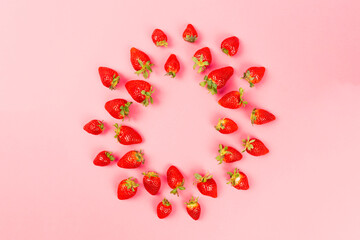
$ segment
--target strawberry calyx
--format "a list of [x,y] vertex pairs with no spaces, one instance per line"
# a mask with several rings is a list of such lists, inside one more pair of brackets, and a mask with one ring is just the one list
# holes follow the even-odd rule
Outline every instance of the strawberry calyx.
[[250,86],[250,87],[254,87],[254,83],[251,82],[255,79],[254,78],[251,74],[249,70],[245,71],[247,72],[244,72],[244,74],[242,78],[243,79],[244,79],[249,82]]
[[172,190],[170,193],[175,195],[179,196],[178,190],[185,190],[185,187],[183,186],[184,184],[184,178],[182,182],[182,183],[177,186],[173,189]]
[[98,120],[99,125],[98,125],[101,130],[104,130],[105,127],[104,126],[103,121],[100,121]]
[[219,151],[218,149],[219,154],[216,158],[217,161],[219,161],[219,164],[222,164],[225,156],[227,154],[232,154],[232,152],[228,151],[226,150],[228,150],[228,146],[224,146],[221,144],[219,144]]
[[145,96],[145,100],[142,103],[145,107],[149,105],[149,103],[153,104],[153,98],[151,96],[154,92],[153,88],[151,87],[149,91],[150,92],[147,92],[144,90],[141,91],[141,94]]
[[200,85],[200,86],[205,87],[206,84],[207,86],[207,88],[212,95],[217,94],[217,85],[210,77],[209,79],[207,75],[204,78],[205,81],[201,82]]
[[239,88],[240,97],[239,95],[240,98],[239,105],[244,106],[245,108],[245,106],[248,102],[243,99],[244,91],[244,89],[243,88]]
[[135,157],[137,162],[141,162],[143,165],[145,162],[145,160],[143,156],[144,154],[142,150],[138,151],[135,151]]
[[186,35],[184,39],[185,41],[190,42],[192,43],[196,41],[197,38],[196,34],[195,36],[193,35]]
[[129,112],[129,108],[132,103],[133,102],[127,102],[127,103],[121,106],[120,109],[120,116],[124,117],[123,118],[123,121],[125,117],[128,116]]
[[209,62],[208,61],[204,61],[204,57],[202,53],[199,58],[199,59],[195,57],[192,58],[195,63],[193,67],[194,70],[197,66],[199,66],[198,73],[200,73],[204,71],[209,64]]
[[145,63],[139,59],[137,59],[139,64],[140,64],[141,68],[141,69],[135,72],[138,75],[143,74],[143,76],[146,80],[149,76],[149,73],[152,72],[151,66],[155,65],[153,64],[151,64],[150,60]]
[[157,172],[149,171],[147,172],[143,172],[142,174],[147,177],[149,178],[154,177],[159,177],[158,173]]
[[161,40],[163,41],[158,41],[156,42],[156,46],[162,46],[167,47],[168,45],[167,41],[165,40]]
[[227,55],[230,56],[229,51],[228,49],[224,48],[220,49]]
[[195,208],[199,206],[199,205],[198,201],[199,197],[195,198],[193,197],[192,196],[188,202],[186,202],[184,203],[188,206],[186,207],[193,209],[191,208]]
[[121,129],[121,125],[119,125],[116,123],[114,124],[115,130],[115,134],[114,138],[118,138],[118,137],[120,134]]
[[207,180],[212,179],[213,176],[208,173],[207,174],[203,176],[197,173],[195,173],[194,176],[197,181],[194,183],[203,182],[207,182]]
[[218,121],[217,125],[215,127],[216,130],[219,131],[226,128],[225,127],[226,122],[225,118],[220,119],[222,118],[220,118]]
[[235,168],[233,172],[226,172],[229,174],[230,178],[228,182],[226,183],[228,184],[232,184],[230,185],[235,186],[239,184],[242,178],[242,176],[239,172],[239,169]]
[[162,201],[162,204],[166,206],[170,206],[171,204],[165,197]]
[[109,88],[110,90],[114,90],[118,83],[120,79],[120,76],[116,76],[116,74],[114,74],[113,77],[113,79]]
[[173,77],[171,78],[175,78],[176,74],[176,72],[172,71],[170,71],[166,73],[165,76],[167,75]]
[[246,150],[250,150],[249,151],[253,149],[254,147],[252,143],[255,142],[255,139],[251,139],[251,141],[248,135],[247,139],[244,139],[242,140],[244,148],[242,151],[243,152],[245,152]]
[[111,160],[109,161],[114,161],[115,159],[115,158],[112,154],[112,152],[105,152],[105,155]]
[[130,178],[126,179],[125,185],[127,188],[128,189],[129,189],[134,192],[135,190],[139,185],[139,184],[135,182],[136,179],[132,177],[128,177]]
[[256,113],[257,109],[255,108],[254,108],[251,114],[251,123],[254,124],[257,119]]

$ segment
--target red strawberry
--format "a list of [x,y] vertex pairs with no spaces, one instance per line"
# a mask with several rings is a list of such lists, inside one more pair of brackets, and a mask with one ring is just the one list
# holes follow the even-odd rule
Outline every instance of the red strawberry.
[[170,214],[172,211],[172,207],[170,202],[165,198],[162,200],[163,201],[159,203],[157,207],[157,216],[161,219],[165,218],[170,215]]
[[232,120],[228,118],[221,118],[223,119],[219,119],[218,123],[215,127],[216,130],[223,134],[229,134],[234,132],[238,130],[238,125]]
[[180,171],[174,166],[170,166],[168,170],[167,171],[167,181],[169,186],[173,189],[170,193],[175,195],[175,194],[179,196],[178,190],[185,190],[184,183],[184,178]]
[[143,173],[144,177],[143,178],[143,183],[146,190],[152,195],[156,195],[158,192],[161,186],[161,181],[159,176],[158,173],[150,171]]
[[131,80],[126,83],[125,86],[128,92],[131,96],[136,102],[141,103],[145,106],[149,106],[149,103],[153,104],[153,99],[151,96],[154,92],[153,88],[152,87],[148,82],[141,80]]
[[117,123],[113,126],[115,126],[115,134],[116,132],[115,138],[117,138],[120,144],[127,145],[137,144],[142,142],[142,139],[139,133],[132,128],[127,126],[121,125],[119,126]]
[[251,67],[247,69],[247,70],[242,78],[246,80],[250,83],[250,87],[254,87],[254,83],[255,84],[261,81],[265,72],[265,68],[263,67]]
[[188,213],[194,220],[198,220],[200,216],[201,210],[200,204],[198,202],[198,198],[195,199],[193,196],[189,201],[189,202],[184,203],[186,204],[186,208]]
[[254,138],[251,138],[251,140],[248,136],[248,138],[243,140],[243,146],[245,147],[243,151],[242,152],[246,151],[250,154],[254,156],[261,156],[267,154],[269,151],[265,145],[258,139]]
[[210,65],[212,61],[212,58],[210,50],[208,47],[205,47],[196,51],[192,59],[195,63],[193,67],[194,70],[197,66],[199,66],[198,73],[199,73],[203,72],[206,68],[206,67]]
[[108,111],[111,116],[117,119],[124,119],[129,113],[129,108],[132,103],[133,102],[127,102],[126,100],[122,99],[115,99],[108,101],[105,105],[105,109]]
[[107,87],[112,90],[116,87],[118,83],[120,78],[118,74],[115,70],[105,67],[99,67],[98,71],[103,85],[106,87]]
[[94,135],[98,135],[102,133],[104,129],[104,126],[103,121],[97,120],[92,120],[86,124],[83,128],[85,131],[89,133]]
[[223,88],[227,82],[233,74],[234,71],[232,67],[228,66],[229,67],[226,67],[214,70],[213,71],[209,73],[209,75],[204,77],[204,81],[200,83],[200,86],[205,87],[207,84],[207,88],[211,94],[217,94],[217,90]]
[[235,109],[242,107],[240,106],[244,106],[248,103],[243,99],[244,90],[241,88],[240,87],[239,91],[232,91],[224,95],[218,102],[220,105],[226,108]]
[[192,43],[195,42],[198,36],[197,32],[193,26],[194,25],[188,24],[187,27],[183,33],[183,38],[184,40]]
[[143,157],[144,153],[141,151],[132,150],[128,152],[121,158],[120,159],[117,164],[119,167],[124,168],[130,169],[139,167],[142,164],[144,164],[145,160]]
[[197,181],[197,187],[201,194],[215,198],[217,197],[217,185],[215,181],[212,176],[213,175],[206,174],[205,176],[201,176],[200,174],[195,173],[194,175]]
[[115,158],[112,154],[111,152],[103,151],[102,151],[95,157],[94,162],[93,160],[94,165],[99,166],[105,166],[110,164],[110,162],[115,160]]
[[168,45],[167,41],[167,37],[165,33],[161,30],[159,29],[155,29],[152,34],[152,40],[156,46],[163,46],[167,47]]
[[133,68],[137,71],[135,72],[137,75],[142,74],[145,79],[149,77],[149,73],[152,72],[151,66],[154,66],[151,63],[149,56],[145,53],[144,52],[133,47],[130,51],[131,56],[130,58]]
[[272,121],[276,119],[276,117],[271,113],[263,109],[258,109],[254,108],[251,115],[251,122],[252,124],[261,125]]
[[230,163],[241,160],[242,159],[242,155],[239,151],[234,148],[230,146],[223,146],[221,143],[219,146],[219,151],[218,149],[219,154],[216,158],[216,160],[218,160],[220,164],[224,162],[226,163]]
[[232,37],[227,38],[222,41],[221,46],[222,51],[229,56],[232,56],[236,54],[238,50],[239,46],[239,40],[236,36],[232,36]]
[[132,197],[136,194],[139,184],[136,183],[136,179],[132,177],[127,178],[129,179],[125,179],[121,181],[118,187],[118,193],[117,191],[118,197],[118,199],[123,200],[128,199]]
[[227,173],[231,176],[230,177],[228,184],[231,183],[231,185],[235,188],[239,190],[245,190],[249,189],[249,186],[247,177],[244,173],[240,171],[236,168],[235,167],[234,172],[229,172]]
[[164,66],[165,70],[168,73],[165,75],[170,75],[173,79],[176,75],[176,74],[180,69],[180,64],[176,56],[177,55],[171,54],[167,60]]

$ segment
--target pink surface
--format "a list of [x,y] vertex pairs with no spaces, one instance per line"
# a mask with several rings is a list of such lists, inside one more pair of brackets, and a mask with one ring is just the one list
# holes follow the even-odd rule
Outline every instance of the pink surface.
[[[0,179],[0,239],[169,239],[228,239],[232,237],[246,239],[360,239],[359,156],[358,152],[360,83],[357,71],[360,39],[359,28],[359,4],[354,1],[228,1],[209,5],[209,1],[183,1],[177,5],[164,1],[21,1],[8,1],[0,3],[0,108],[1,112]],[[146,108],[138,104],[131,106],[131,120],[124,123],[136,128],[143,135],[144,143],[135,147],[121,146],[113,137],[112,124],[116,122],[104,109],[104,102],[117,97],[130,98],[124,87],[126,80],[136,79],[129,61],[129,50],[132,45],[148,53],[155,65],[149,81],[156,88],[154,105]],[[251,104],[244,110],[228,110],[217,106],[217,99],[197,84],[203,78],[192,70],[192,54],[203,45],[212,48],[214,63],[210,69],[231,64],[236,72],[223,92],[245,87],[245,97]],[[137,194],[132,200],[119,201],[116,196],[117,185],[121,179],[131,176],[141,179],[141,172],[150,169],[165,173],[170,164],[177,165],[186,177],[186,190],[179,198],[169,195],[170,190],[165,181],[159,195],[151,197],[141,185]],[[241,139],[249,134],[260,138],[270,148],[270,155],[258,158],[245,155],[242,161],[231,165],[217,165],[215,158],[218,143],[226,143],[240,149]],[[219,185],[219,197],[215,199],[199,196],[203,212],[199,221],[195,222],[186,214],[184,202],[192,195],[200,196],[196,188],[192,184],[194,172],[212,172]],[[93,165],[92,160],[98,152],[104,149],[114,152],[117,157],[134,148],[145,149],[146,164],[137,170],[120,169],[116,165],[100,168]],[[119,89],[111,92],[101,85],[97,71],[99,65],[112,67],[122,73]],[[238,191],[226,184],[226,171],[236,166],[248,174],[250,185],[249,191]],[[244,70],[251,65],[263,65],[267,67],[267,73],[262,83],[252,89],[240,78]],[[262,126],[250,126],[249,115],[253,106],[271,110],[277,117],[276,122]],[[242,48],[236,57],[229,58],[219,50],[220,40],[232,35],[239,36]],[[239,124],[240,130],[232,135],[221,135],[212,128],[217,119],[224,116],[231,117]],[[104,135],[92,136],[82,131],[82,125],[94,118],[105,119],[108,129]],[[163,65],[170,53],[177,54],[182,67],[176,79],[164,77]],[[165,195],[173,204],[173,213],[164,221],[156,217],[155,206]],[[160,28],[168,34],[169,48],[156,48],[150,38],[153,28]],[[188,23],[192,23],[201,35],[195,45],[182,41],[182,32]]]

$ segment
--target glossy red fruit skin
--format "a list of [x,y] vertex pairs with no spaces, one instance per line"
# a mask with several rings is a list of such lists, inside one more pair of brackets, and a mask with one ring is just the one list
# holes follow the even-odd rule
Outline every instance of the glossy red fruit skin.
[[232,91],[224,95],[218,102],[221,106],[227,108],[232,109],[236,109],[246,105],[248,103],[242,99],[243,91],[242,87],[241,89],[240,87],[239,91]]
[[[132,178],[129,178],[121,181],[118,187],[118,199],[121,200],[125,200],[133,197],[137,192],[138,184],[132,186],[133,187],[128,188],[127,185],[127,181],[130,179],[132,181],[133,181]],[[133,183],[135,184],[135,182]]]
[[106,67],[99,67],[98,70],[102,84],[106,87],[112,90],[114,90],[116,87],[118,83],[120,78],[117,72],[114,70],[110,68]]
[[99,120],[91,120],[91,121],[84,125],[83,129],[87,132],[94,135],[98,135],[102,133],[104,128],[103,122]]
[[167,180],[169,187],[173,189],[177,187],[183,183],[184,178],[181,172],[174,166],[170,166],[167,172]]
[[188,213],[190,217],[194,219],[194,220],[198,220],[200,217],[201,211],[201,207],[199,203],[198,204],[197,199],[193,199],[189,201],[190,202],[185,204],[187,205],[186,208]]
[[217,185],[214,179],[212,178],[207,180],[205,181],[207,182],[199,182],[197,183],[197,187],[201,194],[215,198],[217,198]]
[[93,160],[94,165],[99,166],[106,166],[110,164],[114,159],[114,157],[110,154],[112,153],[105,151],[100,152],[95,158],[94,161]]
[[[161,219],[165,218],[170,215],[170,214],[172,211],[172,205],[166,200],[168,199],[164,199],[163,201],[158,204],[157,209],[157,216]],[[164,205],[164,201],[166,201],[165,203]],[[168,206],[167,204],[168,202]]]
[[224,87],[226,83],[234,73],[234,69],[230,66],[226,66],[228,67],[225,67],[217,69],[214,70],[209,73],[208,78],[212,80],[216,85],[217,83],[217,89],[220,89]]
[[152,34],[152,39],[153,43],[157,46],[163,46],[167,47],[168,45],[167,41],[167,37],[165,33],[161,30],[159,29],[155,29]]
[[264,75],[265,71],[265,67],[249,67],[244,74],[243,79],[247,80],[249,82],[250,86],[250,87],[254,87],[254,83],[255,84],[259,83],[262,79]]
[[232,36],[232,37],[227,38],[222,41],[221,46],[222,51],[229,56],[233,56],[238,52],[239,46],[239,40],[236,36]]
[[[124,119],[125,115],[126,117],[127,115],[125,112],[123,116],[120,111],[122,111],[121,107],[126,108],[125,106],[129,102],[124,99],[114,99],[105,103],[105,108],[108,113],[113,117],[117,119]],[[129,104],[131,105],[131,101]],[[128,108],[127,109],[128,111]]]
[[[230,179],[228,183],[229,183],[235,188],[239,190],[247,190],[249,189],[249,185],[247,176],[242,172],[236,168],[235,167],[234,172],[228,172],[229,176],[230,174]],[[240,178],[239,180],[237,179]]]
[[193,26],[194,25],[188,24],[186,29],[184,30],[183,35],[183,39],[188,42],[192,43],[195,42],[198,37],[198,34],[196,30]]
[[223,134],[230,134],[238,130],[238,126],[232,119],[226,118],[222,118],[224,119],[219,119],[218,123],[215,127],[216,130]]
[[175,54],[171,54],[167,60],[164,66],[164,68],[167,73],[166,75],[170,75],[173,79],[176,75],[176,74],[180,69],[180,64]]
[[221,143],[219,146],[219,154],[216,158],[219,162],[220,165],[222,162],[229,163],[235,162],[241,160],[243,156],[242,155],[239,151],[234,148],[230,146],[223,146]]
[[[250,155],[257,156],[261,156],[266,154],[270,152],[263,142],[256,138],[252,138],[250,139],[244,139],[243,142],[245,147],[246,153],[247,151]],[[251,144],[252,146],[252,147],[250,146]]]
[[121,125],[115,124],[114,126],[116,127],[115,134],[116,132],[115,138],[117,138],[120,144],[127,145],[138,144],[142,142],[142,138],[140,134],[135,130],[132,128],[128,126]]
[[273,114],[263,109],[258,109],[254,108],[251,115],[251,123],[256,125],[260,125],[268,123],[275,120],[276,118]]
[[137,168],[142,164],[145,162],[142,151],[140,151],[132,150],[128,152],[122,157],[121,157],[117,163],[118,166],[122,168],[131,169]]
[[143,69],[138,61],[139,60],[143,62],[143,64],[144,64],[150,60],[149,56],[144,52],[138,49],[133,47],[130,51],[131,58],[130,56],[131,63],[133,67],[136,71]]
[[[151,174],[143,173],[144,175],[143,180],[143,184],[146,190],[152,195],[156,195],[159,191],[161,187],[161,180],[159,176],[155,173],[156,174]],[[152,173],[154,173],[153,171]]]
[[210,65],[212,61],[212,57],[210,49],[207,46],[196,51],[193,57],[193,60],[195,63],[193,67],[195,69],[198,65],[199,69],[198,72],[200,73],[204,71],[206,68],[206,67]]
[[[141,80],[131,80],[126,83],[125,86],[128,92],[131,96],[136,102],[141,103],[146,106],[150,104],[148,103],[152,103],[152,99],[151,95],[153,92],[152,86],[148,82]],[[148,92],[150,96],[145,95],[147,94]]]

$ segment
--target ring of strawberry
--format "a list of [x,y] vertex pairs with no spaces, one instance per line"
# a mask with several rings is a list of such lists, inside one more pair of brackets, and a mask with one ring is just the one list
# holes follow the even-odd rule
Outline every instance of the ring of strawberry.
[[145,188],[151,195],[155,195],[159,192],[161,185],[161,180],[157,172],[149,171],[147,172],[141,173],[144,175],[143,180],[143,184]]
[[178,190],[185,190],[184,184],[185,180],[181,172],[174,166],[170,166],[168,170],[167,171],[167,180],[169,187],[173,190],[169,193],[179,196],[179,194]]
[[115,128],[115,131],[116,135],[114,136],[119,142],[120,143],[124,145],[128,145],[137,144],[142,142],[142,138],[140,134],[137,131],[130,127],[122,125],[118,125],[117,123],[114,124]]
[[125,86],[128,92],[131,96],[136,102],[141,103],[145,106],[149,106],[149,103],[153,104],[153,100],[152,95],[154,93],[154,89],[152,87],[148,82],[141,80],[131,80],[126,83]]
[[140,165],[145,163],[145,160],[143,156],[144,154],[142,150],[138,151],[134,150],[132,150],[128,152],[121,158],[120,158],[117,164],[118,166],[122,168],[131,169],[139,167]]
[[264,75],[265,71],[265,67],[251,67],[247,69],[242,78],[249,82],[250,86],[250,87],[254,87],[254,84],[259,83],[262,79]]
[[107,86],[110,90],[114,90],[116,87],[120,79],[120,78],[117,72],[114,70],[110,68],[104,67],[99,67],[98,70],[102,83],[106,88]]
[[129,108],[132,103],[133,102],[129,102],[123,99],[114,99],[105,103],[105,108],[109,114],[113,117],[117,119],[122,119],[124,120],[127,115],[128,117],[129,112]]
[[198,37],[197,31],[195,29],[192,24],[188,24],[186,28],[183,33],[183,39],[188,42],[193,43],[195,42]]
[[209,75],[204,77],[204,81],[199,84],[203,87],[207,86],[207,88],[212,95],[217,94],[217,90],[223,88],[227,82],[233,74],[234,70],[231,66],[227,66],[229,67],[225,67],[214,70],[209,73]]
[[87,132],[94,135],[98,135],[102,133],[105,127],[104,126],[103,121],[97,120],[91,120],[91,121],[84,125],[83,129]]
[[230,146],[224,146],[221,144],[219,144],[219,151],[218,149],[219,154],[216,158],[217,162],[218,160],[220,165],[221,164],[224,163],[222,162],[229,163],[235,162],[241,160],[243,156],[242,155],[239,151],[234,148]]
[[189,201],[189,202],[184,203],[186,204],[186,208],[189,215],[189,216],[195,220],[198,220],[200,216],[201,212],[201,207],[199,203],[198,202],[198,197],[196,198],[192,197]]
[[233,172],[226,172],[229,174],[230,178],[227,184],[230,184],[235,188],[239,190],[245,190],[249,189],[248,179],[246,175],[238,169],[236,167]]
[[238,130],[238,125],[232,120],[228,118],[220,118],[218,121],[217,125],[215,127],[216,130],[223,134],[229,134],[234,132]]
[[223,40],[221,44],[221,48],[224,53],[229,56],[233,56],[237,53],[239,46],[239,40],[236,36],[232,36],[232,37],[227,38]]
[[256,138],[251,138],[250,140],[249,136],[247,139],[243,139],[243,146],[245,147],[242,152],[246,152],[245,151],[254,156],[261,156],[266,154],[270,152],[269,151],[267,147],[265,146],[263,142]]
[[112,154],[111,152],[103,151],[98,154],[97,155],[93,161],[94,165],[99,166],[106,166],[112,163],[110,162],[115,160],[115,158]]
[[148,55],[142,51],[137,49],[133,47],[130,51],[130,59],[133,67],[136,71],[135,74],[139,75],[141,73],[146,80],[149,76],[149,73],[152,72],[151,66],[153,66]]
[[240,106],[245,106],[247,103],[248,102],[243,99],[244,90],[241,88],[240,87],[239,91],[232,91],[224,95],[218,102],[220,105],[226,108],[235,109],[242,107]]
[[157,47],[162,46],[167,47],[168,45],[167,41],[167,37],[165,33],[161,30],[159,29],[155,29],[152,34],[152,40]]
[[199,73],[203,72],[206,68],[206,67],[210,65],[212,61],[212,58],[210,50],[208,47],[204,47],[204,48],[197,50],[194,55],[192,59],[193,59],[194,63],[193,69],[196,69],[197,65],[199,67],[198,72]]
[[173,79],[176,75],[176,74],[180,69],[180,64],[175,54],[171,54],[167,60],[164,66],[165,70],[167,73],[164,75],[168,75],[172,77]]
[[172,207],[170,202],[165,198],[157,205],[157,216],[161,219],[165,218],[165,217],[169,216],[172,211]]
[[198,190],[199,190],[201,194],[215,198],[217,197],[217,185],[212,175],[207,174],[203,176],[197,173],[195,173],[194,176],[196,180]]
[[261,125],[272,121],[276,119],[276,117],[271,113],[263,109],[260,109],[254,108],[251,114],[251,122],[252,124]]
[[136,194],[139,184],[137,183],[136,182],[136,178],[130,177],[128,178],[123,180],[119,183],[117,195],[118,195],[118,199],[123,200],[131,198]]

